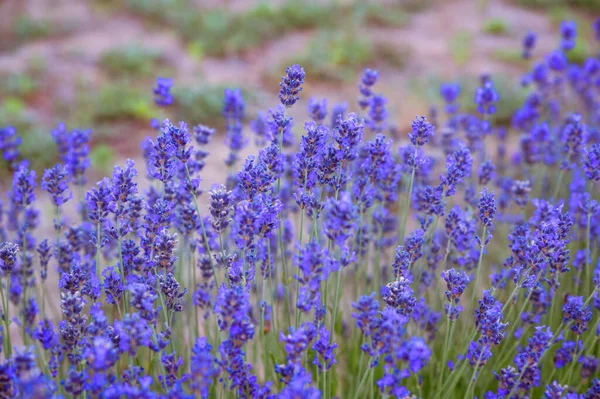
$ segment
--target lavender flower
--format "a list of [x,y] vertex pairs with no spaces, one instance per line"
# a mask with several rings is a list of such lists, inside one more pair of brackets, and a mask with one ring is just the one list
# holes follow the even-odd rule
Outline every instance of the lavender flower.
[[68,172],[64,166],[57,164],[52,168],[45,171],[42,179],[41,188],[50,194],[55,206],[60,207],[72,197],[72,193],[68,189]]
[[173,99],[172,95],[170,91],[173,85],[173,80],[169,78],[159,77],[156,80],[156,84],[153,90],[154,97],[154,101],[158,106],[163,107],[167,107],[173,103]]
[[563,307],[563,320],[565,323],[570,322],[570,329],[574,332],[579,335],[588,330],[588,323],[592,318],[592,313],[588,306],[584,306],[584,297],[570,296]]
[[478,112],[485,116],[486,115],[490,115],[496,113],[496,104],[499,100],[499,96],[492,82],[487,80],[483,85],[476,90],[475,97],[475,103],[477,106]]
[[568,51],[572,50],[575,46],[575,42],[577,34],[576,23],[572,21],[563,21],[560,26],[560,31],[562,40],[561,41],[561,47],[564,51]]
[[232,203],[232,195],[231,191],[226,190],[225,186],[222,185],[218,186],[214,186],[209,193],[211,198],[210,211],[212,218],[212,225],[216,233],[223,233],[231,221],[229,214],[233,208]]
[[536,44],[537,36],[534,32],[530,31],[528,31],[526,35],[524,37],[522,41],[523,50],[522,54],[523,58],[528,59],[531,57],[531,54]]
[[416,118],[412,123],[412,131],[408,135],[411,142],[414,146],[422,146],[429,141],[429,139],[434,135],[435,127],[428,122],[425,117],[421,116]]
[[481,193],[481,194],[478,206],[479,212],[479,219],[482,224],[487,227],[491,227],[493,225],[496,213],[496,208],[494,194],[493,192],[488,192],[486,187]]
[[410,316],[416,304],[416,300],[414,296],[414,292],[410,286],[410,281],[401,277],[396,281],[389,283],[385,286],[381,287],[381,295],[383,299],[390,308],[394,309],[401,314],[405,316]]
[[319,124],[323,123],[327,115],[327,99],[324,98],[320,100],[314,97],[310,97],[308,103],[308,113],[311,118],[315,123]]
[[454,269],[451,269],[446,271],[442,271],[441,275],[447,285],[447,290],[445,293],[447,300],[451,302],[451,304],[455,305],[459,303],[461,297],[465,290],[467,285],[471,281],[467,275],[464,271],[458,271]]
[[17,256],[19,249],[19,245],[9,242],[5,242],[0,245],[0,269],[6,274],[10,274],[16,264]]
[[446,103],[446,107],[445,108],[447,113],[452,115],[459,111],[460,105],[456,102],[461,92],[461,88],[459,84],[455,83],[445,83],[440,86],[440,94]]
[[305,73],[303,68],[296,64],[286,68],[286,75],[282,77],[282,81],[280,84],[279,99],[282,105],[288,108],[294,105],[299,99],[299,94],[302,90],[302,86],[305,78]]
[[583,166],[587,179],[592,182],[596,182],[600,181],[600,144],[594,144],[589,147],[590,148],[585,150],[585,158],[583,162]]
[[325,233],[329,239],[336,243],[338,246],[343,247],[346,241],[354,231],[358,217],[358,212],[356,206],[353,204],[349,194],[345,191],[341,196],[339,200],[331,199],[326,203],[325,211],[326,213],[324,224]]

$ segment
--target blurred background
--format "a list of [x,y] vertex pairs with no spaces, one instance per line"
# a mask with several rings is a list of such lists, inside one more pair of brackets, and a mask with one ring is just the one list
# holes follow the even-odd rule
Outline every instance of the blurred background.
[[[439,104],[439,84],[444,81],[463,82],[463,104],[470,104],[480,73],[491,73],[501,97],[496,123],[509,123],[512,111],[523,101],[518,80],[531,64],[521,58],[521,39],[529,29],[539,35],[533,58],[558,46],[558,24],[566,18],[579,22],[577,46],[568,56],[582,59],[591,51],[595,51],[590,24],[600,13],[600,0],[397,0],[393,1],[293,0],[0,0],[0,126],[14,125],[23,139],[22,152],[39,172],[57,161],[50,131],[62,120],[68,127],[93,129],[92,163],[97,175],[110,173],[115,162],[121,163],[125,157],[141,158],[140,141],[153,132],[149,125],[150,118],[168,118],[213,126],[222,134],[221,105],[224,87],[241,87],[248,104],[248,122],[260,111],[275,106],[278,83],[286,65],[299,62],[306,70],[307,80],[300,106],[295,107],[296,133],[300,135],[309,96],[326,97],[331,105],[346,100],[355,110],[358,79],[363,68],[370,67],[380,70],[380,83],[376,86],[389,100],[390,119],[403,134],[416,114],[428,114],[431,105]],[[173,77],[175,104],[165,111],[152,104],[152,87],[157,76]],[[217,151],[216,165],[221,170],[223,156]],[[215,139],[213,146],[222,146],[222,136]],[[209,184],[221,178],[209,174]]]

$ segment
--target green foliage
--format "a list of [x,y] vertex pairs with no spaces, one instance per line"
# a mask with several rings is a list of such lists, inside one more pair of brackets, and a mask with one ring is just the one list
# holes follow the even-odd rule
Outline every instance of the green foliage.
[[521,51],[515,50],[497,49],[490,55],[495,59],[504,63],[511,64],[522,67],[526,67],[529,63],[528,60],[523,59]]
[[90,155],[91,164],[93,168],[104,174],[110,174],[112,170],[114,163],[114,155],[113,151],[109,145],[103,144],[98,144],[93,146]]
[[[494,74],[492,78],[495,86],[500,98],[497,104],[497,113],[491,118],[494,124],[499,125],[509,125],[513,114],[523,103],[527,94],[527,90],[518,84],[518,79],[511,75],[498,74]],[[442,101],[439,94],[440,86],[443,82],[447,82],[447,79],[442,79],[438,76],[431,76],[415,82],[410,86],[411,93],[415,95],[423,98],[425,102],[430,104],[435,103],[440,104]],[[461,85],[461,94],[459,98],[461,105],[461,110],[468,113],[477,113],[476,106],[473,101],[475,92],[479,84],[478,79],[472,76],[465,75],[453,80]]]
[[95,120],[114,120],[131,119],[148,122],[155,113],[152,108],[150,96],[149,94],[124,84],[115,83],[110,85],[103,86],[94,98],[94,103],[92,108],[94,113],[93,116]]
[[[287,60],[282,64],[299,63],[304,67],[308,75],[324,80],[335,81],[341,81],[355,79],[360,68],[365,67],[374,60],[378,60],[399,68],[404,67],[409,53],[408,48],[396,48],[386,43],[374,43],[366,37],[353,30],[345,31],[320,31],[309,45],[305,53]],[[279,74],[284,65],[278,65],[272,74]]]
[[4,124],[17,125],[23,125],[27,123],[27,119],[25,113],[26,107],[24,102],[20,98],[14,97],[5,97],[0,104],[0,120]]
[[112,76],[123,77],[121,76],[142,77],[147,77],[152,75],[156,75],[155,71],[159,64],[165,61],[158,50],[141,47],[137,45],[128,45],[128,46],[111,49],[103,54],[100,60],[100,65]]
[[330,29],[346,27],[358,18],[366,24],[397,27],[405,23],[407,16],[402,5],[384,6],[373,4],[364,4],[358,1],[348,4],[333,2],[307,2],[299,0],[285,0],[282,4],[275,6],[267,1],[261,1],[248,10],[238,13],[228,12],[224,9],[215,9],[199,10],[188,4],[188,0],[126,0],[125,4],[128,9],[146,19],[175,29],[184,40],[194,44],[192,48],[195,54],[199,53],[214,56],[222,56],[229,53],[238,53],[259,46],[265,42],[291,31],[306,30],[325,26]]
[[590,47],[588,42],[584,36],[580,35],[576,38],[576,43],[574,48],[566,53],[568,59],[570,63],[582,64],[589,57],[590,51]]
[[517,4],[527,7],[538,8],[565,7],[572,7],[581,8],[585,10],[596,11],[600,11],[600,0],[516,0]]
[[39,90],[39,82],[34,77],[27,73],[15,73],[2,78],[0,85],[0,90],[7,95],[21,98],[30,96]]
[[450,39],[449,44],[449,48],[451,52],[455,62],[459,66],[464,66],[469,60],[471,56],[472,37],[470,33],[465,31],[459,31],[453,35]]
[[408,21],[408,15],[405,9],[403,8],[385,6],[378,3],[366,3],[363,8],[363,14],[364,22],[370,25],[376,26],[399,27],[404,26]]
[[493,18],[485,21],[483,29],[484,29],[484,32],[490,35],[505,35],[510,31],[510,27],[508,23],[502,19],[498,18]]
[[18,130],[23,141],[20,147],[20,150],[22,157],[28,159],[30,162],[32,169],[40,171],[50,167],[56,163],[57,157],[56,147],[50,134],[44,130],[33,130],[29,128],[25,130]]
[[[202,85],[195,87],[174,87],[174,97],[177,103],[174,108],[175,112],[174,120],[186,120],[191,126],[200,123],[204,124],[217,125],[221,124],[221,113],[224,89],[231,86],[219,85]],[[243,90],[244,99],[249,103],[253,102],[253,97],[247,92]]]
[[53,33],[52,26],[48,21],[33,19],[25,15],[21,15],[14,20],[12,27],[12,31],[18,40],[19,41],[24,41],[35,40],[49,36]]

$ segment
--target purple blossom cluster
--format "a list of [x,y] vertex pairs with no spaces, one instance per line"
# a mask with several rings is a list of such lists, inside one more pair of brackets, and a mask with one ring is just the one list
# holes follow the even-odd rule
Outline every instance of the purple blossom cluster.
[[[577,65],[565,55],[577,46],[577,25],[563,22],[557,49],[533,65],[522,81],[528,96],[506,127],[496,117],[501,99],[490,75],[483,75],[472,100],[476,114],[461,106],[461,85],[447,82],[439,88],[444,115],[417,116],[397,143],[387,99],[375,85],[386,78],[373,68],[363,71],[353,107],[313,96],[302,109],[305,70],[297,64],[287,68],[279,86],[278,104],[249,123],[256,137],[257,154],[240,159],[249,140],[244,131],[248,110],[241,90],[225,89],[222,110],[228,154],[223,161],[226,181],[219,185],[205,169],[217,130],[207,126],[162,121],[142,144],[146,171],[140,172],[132,159],[114,167],[112,175],[88,185],[91,132],[58,125],[52,133],[61,162],[43,172],[31,170],[20,151],[21,138],[14,127],[0,128],[0,148],[13,179],[0,208],[0,333],[1,339],[0,396],[8,398],[310,398],[360,397],[429,398],[600,398],[599,364],[600,314],[600,109],[600,62],[595,55]],[[160,78],[152,90],[157,107],[173,105],[173,80]],[[532,58],[537,36],[529,31],[522,41],[524,58]],[[308,122],[297,127],[289,114],[292,106],[307,111]],[[44,220],[54,221],[50,237],[40,237]],[[600,19],[593,28],[600,33]]]

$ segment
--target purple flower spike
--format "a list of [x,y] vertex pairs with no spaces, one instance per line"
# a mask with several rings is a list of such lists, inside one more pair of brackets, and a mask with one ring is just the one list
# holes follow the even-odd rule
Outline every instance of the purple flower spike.
[[300,66],[296,64],[286,68],[286,75],[282,77],[282,81],[280,84],[279,99],[282,105],[288,108],[292,106],[300,99],[299,94],[302,90],[302,86],[305,78],[305,70]]
[[173,80],[169,78],[159,77],[156,80],[156,84],[153,89],[154,98],[154,102],[161,107],[167,107],[173,103],[173,99],[172,95],[170,91],[173,85]]

